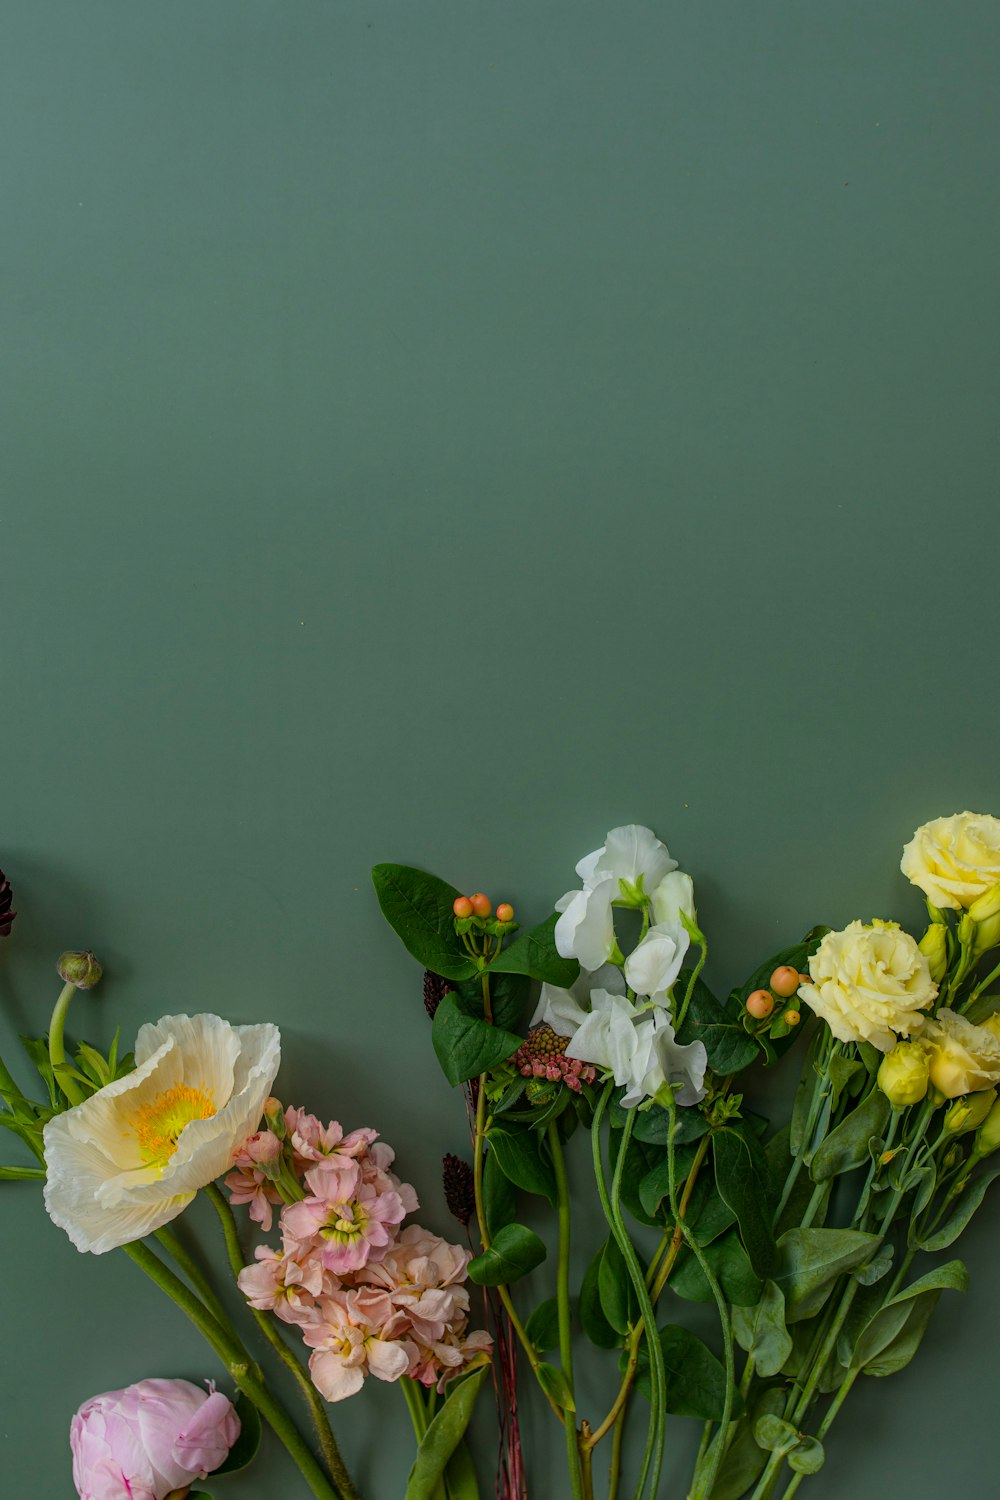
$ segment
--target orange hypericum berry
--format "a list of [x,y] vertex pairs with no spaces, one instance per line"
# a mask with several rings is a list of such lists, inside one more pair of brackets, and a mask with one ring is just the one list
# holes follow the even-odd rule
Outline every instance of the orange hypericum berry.
[[473,914],[480,918],[484,918],[489,917],[492,911],[492,904],[489,898],[481,892],[473,894],[470,899]]
[[513,920],[514,914],[514,908],[508,903],[502,903],[496,907],[496,917],[499,922],[503,923],[507,923]]
[[800,985],[810,985],[813,983],[812,976],[808,973],[800,972],[798,976]]
[[774,1011],[775,1001],[770,991],[765,989],[758,989],[750,994],[745,1003],[745,1007],[748,1013],[756,1019],[762,1020],[767,1018]]
[[458,896],[453,903],[453,910],[456,917],[460,919],[464,919],[470,917],[473,913],[473,905],[471,900],[465,896]]
[[796,992],[800,983],[800,977],[798,971],[792,967],[785,965],[775,969],[770,978],[770,987],[775,993],[783,998],[789,998]]
[[797,1026],[800,1022],[801,1016],[799,1012],[795,1010],[786,1010],[782,1018],[786,1024],[791,1027]]

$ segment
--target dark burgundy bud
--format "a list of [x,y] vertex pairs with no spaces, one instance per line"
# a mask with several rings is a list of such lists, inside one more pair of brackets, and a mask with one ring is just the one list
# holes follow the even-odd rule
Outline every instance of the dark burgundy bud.
[[7,937],[10,933],[13,922],[17,914],[12,908],[12,901],[13,897],[11,885],[1,869],[0,872],[0,937]]
[[439,1005],[446,994],[450,992],[451,987],[445,979],[430,971],[425,971],[423,990],[423,1003],[429,1017],[433,1019]]
[[443,1158],[443,1182],[445,1199],[448,1209],[461,1225],[467,1226],[475,1210],[474,1176],[471,1168],[462,1158],[450,1153]]

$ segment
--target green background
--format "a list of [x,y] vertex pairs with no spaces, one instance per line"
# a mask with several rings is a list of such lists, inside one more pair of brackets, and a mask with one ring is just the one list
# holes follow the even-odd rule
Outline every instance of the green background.
[[[62,947],[94,946],[109,977],[72,1017],[96,1042],[168,1011],[206,1009],[283,1028],[282,1095],[386,1136],[424,1200],[423,1221],[448,1234],[437,1163],[464,1143],[464,1114],[431,1057],[418,971],[380,920],[367,873],[377,859],[420,863],[540,918],[572,880],[573,863],[619,821],[648,822],[695,875],[717,983],[726,985],[815,921],[922,913],[896,864],[915,824],[965,807],[1000,812],[997,608],[997,12],[992,0],[761,0],[698,4],[532,0],[201,0],[16,0],[4,9],[0,54],[4,817],[0,855],[22,911],[2,958],[0,1043],[45,1026]],[[148,1375],[217,1375],[213,1359],[121,1255],[82,1258],[48,1221],[32,1185],[0,1189],[3,1278],[3,1493],[69,1500],[68,1417],[87,1395]],[[996,1202],[963,1241],[973,1290],[946,1299],[916,1365],[852,1398],[812,1497],[995,1493]],[[402,1400],[377,1382],[335,1416],[369,1500],[399,1497],[411,1450]],[[215,1486],[225,1500],[298,1500],[305,1487],[272,1447],[251,1474]],[[526,1423],[535,1497],[562,1493],[560,1438],[547,1422]],[[679,1495],[697,1424],[671,1423],[668,1494]],[[584,1368],[582,1410],[600,1409],[611,1379],[596,1358]]]

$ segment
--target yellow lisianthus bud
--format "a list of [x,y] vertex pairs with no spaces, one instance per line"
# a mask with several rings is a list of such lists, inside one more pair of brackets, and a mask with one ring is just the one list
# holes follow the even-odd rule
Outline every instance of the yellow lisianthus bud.
[[997,1099],[997,1090],[993,1088],[953,1100],[944,1117],[944,1129],[954,1135],[961,1134],[978,1129],[990,1113]]
[[947,927],[941,923],[934,922],[926,930],[918,946],[928,961],[931,977],[936,984],[940,983],[947,969],[948,958],[947,953]]
[[950,1009],[944,1008],[925,1023],[921,1039],[928,1044],[930,1052],[929,1070],[931,1083],[947,1098],[952,1099],[970,1093],[989,1089],[1000,1082],[1000,1034],[990,1027],[974,1025]]
[[973,939],[973,957],[978,958],[1000,944],[1000,881],[986,892],[970,907],[967,915],[975,924]]
[[894,1108],[902,1108],[918,1103],[926,1096],[929,1080],[929,1049],[920,1041],[898,1043],[885,1055],[878,1071],[877,1080],[880,1087]]
[[969,907],[969,914],[975,922],[982,922],[1000,915],[1000,881],[998,881]]
[[1000,1149],[1000,1101],[994,1103],[988,1115],[981,1125],[975,1141],[974,1154],[977,1158],[982,1158]]

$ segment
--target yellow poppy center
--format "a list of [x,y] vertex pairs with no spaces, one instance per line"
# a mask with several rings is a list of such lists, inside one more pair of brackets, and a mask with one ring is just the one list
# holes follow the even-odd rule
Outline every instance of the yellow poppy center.
[[179,1083],[157,1095],[130,1117],[142,1158],[151,1165],[165,1166],[175,1151],[182,1131],[192,1121],[211,1117],[217,1112],[212,1089],[195,1088],[187,1084]]

